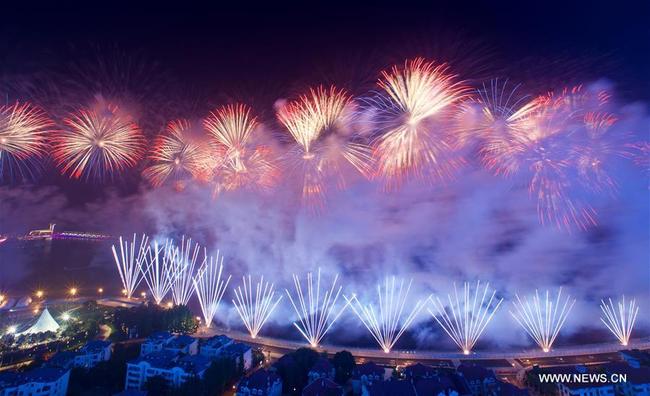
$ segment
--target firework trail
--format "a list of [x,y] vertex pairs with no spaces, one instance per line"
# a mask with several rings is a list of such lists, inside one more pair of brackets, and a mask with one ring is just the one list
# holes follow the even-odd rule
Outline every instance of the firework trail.
[[270,147],[255,144],[253,137],[255,130],[258,126],[256,118],[252,116],[250,108],[241,104],[224,106],[212,112],[204,121],[204,126],[213,139],[212,177],[216,184],[215,193],[243,188],[260,189],[268,189],[274,184],[277,177],[277,171]]
[[255,292],[253,295],[253,288],[250,274],[247,279],[242,277],[242,286],[235,288],[235,295],[236,299],[231,300],[252,338],[255,339],[264,325],[271,315],[279,303],[282,298],[282,294],[275,298],[275,292],[273,284],[260,277],[259,281],[256,285]]
[[126,296],[130,299],[142,280],[143,276],[142,269],[145,262],[147,253],[150,248],[148,243],[149,239],[146,235],[142,235],[139,247],[136,243],[136,236],[134,233],[132,242],[125,240],[120,236],[119,241],[119,249],[120,253],[119,256],[115,245],[112,246],[113,255],[122,283]]
[[195,290],[201,309],[204,319],[205,327],[210,327],[213,319],[217,311],[231,277],[229,275],[227,279],[222,279],[223,265],[223,258],[218,251],[216,257],[211,256],[205,259],[203,264],[194,278],[193,283]]
[[544,352],[549,352],[554,342],[566,320],[575,302],[570,296],[567,296],[563,304],[561,300],[562,288],[560,288],[554,303],[549,296],[549,290],[546,291],[544,301],[541,300],[537,290],[530,302],[525,296],[523,301],[516,294],[516,301],[513,303],[515,310],[510,312],[513,317],[525,330]]
[[344,297],[354,312],[375,339],[384,352],[389,353],[395,344],[407,329],[424,306],[426,300],[418,300],[409,311],[404,312],[405,307],[412,282],[412,279],[404,290],[404,279],[402,279],[397,287],[395,276],[392,279],[386,278],[384,285],[383,290],[381,284],[377,284],[378,306],[378,314],[375,310],[372,304],[363,305],[354,295],[351,299]]
[[[173,301],[175,305],[187,305],[194,291],[194,289],[192,281],[197,260],[200,251],[200,247],[198,243],[192,244],[192,238],[187,239],[183,236],[179,247],[176,246],[177,252],[171,256],[175,259],[171,262],[172,282],[171,290]],[[208,255],[204,249],[204,257]]]
[[280,107],[276,116],[289,132],[295,143],[286,155],[290,169],[296,172],[301,179],[303,200],[313,208],[323,205],[327,180],[333,177],[340,188],[345,186],[343,166],[347,164],[366,177],[370,173],[371,149],[356,136],[345,136],[341,129],[348,128],[346,124],[354,110],[353,99],[347,93],[332,86],[328,89],[321,87],[310,89],[309,93]]
[[627,346],[629,342],[639,309],[636,303],[635,299],[630,300],[628,305],[626,305],[625,296],[623,296],[621,301],[617,303],[618,308],[617,310],[611,298],[609,300],[609,305],[604,301],[602,299],[600,307],[603,313],[601,320],[606,327],[613,333],[623,346]]
[[82,109],[63,120],[64,128],[53,140],[53,156],[62,173],[76,179],[89,179],[102,180],[107,176],[112,178],[116,173],[134,166],[141,157],[144,146],[144,138],[137,124],[116,105],[108,104],[104,105],[100,104],[96,109]]
[[435,310],[428,309],[434,319],[461,350],[465,354],[469,354],[499,307],[503,299],[495,298],[497,290],[493,290],[488,300],[486,301],[489,289],[489,282],[485,286],[480,294],[481,284],[478,280],[472,299],[471,292],[471,285],[465,282],[462,297],[459,297],[458,291],[454,283],[454,299],[450,293],[448,299],[449,306],[447,308],[438,297],[430,299]]
[[17,104],[0,106],[0,180],[12,180],[18,176],[22,179],[30,179],[34,177],[37,161],[45,156],[47,152],[46,134],[52,131],[53,124],[43,111],[29,103]]
[[160,245],[157,241],[154,241],[153,246],[148,249],[148,253],[146,263],[142,268],[143,277],[147,285],[156,304],[160,304],[172,287],[174,280],[175,282],[174,262],[178,260],[176,256],[179,252],[174,247],[170,240],[167,240],[164,245]]
[[444,125],[449,110],[466,96],[467,90],[461,83],[455,81],[456,76],[449,74],[447,65],[436,65],[421,58],[412,60],[406,61],[403,67],[394,66],[391,70],[382,72],[378,85],[383,91],[376,97],[369,100],[371,107],[377,114],[376,119],[382,133],[376,138],[374,143],[378,174],[387,179],[388,184],[400,184],[403,178],[413,177],[432,176],[436,178],[448,178],[460,162],[452,157],[457,136],[453,136]]
[[168,180],[173,180],[178,190],[181,189],[185,179],[197,176],[200,172],[204,155],[202,147],[196,142],[192,140],[189,134],[192,127],[190,122],[186,120],[177,120],[169,123],[165,133],[157,137],[150,158],[155,163],[143,171],[143,176],[150,181],[153,186],[159,186],[163,184]]
[[324,336],[329,330],[340,316],[345,309],[345,305],[339,310],[336,309],[336,303],[343,286],[336,287],[338,279],[338,274],[334,277],[329,290],[321,291],[321,272],[319,267],[315,286],[312,272],[307,273],[306,295],[303,291],[300,280],[297,275],[293,275],[296,298],[294,299],[288,289],[284,289],[298,317],[299,321],[294,323],[294,325],[305,339],[309,342],[310,346],[317,347]]

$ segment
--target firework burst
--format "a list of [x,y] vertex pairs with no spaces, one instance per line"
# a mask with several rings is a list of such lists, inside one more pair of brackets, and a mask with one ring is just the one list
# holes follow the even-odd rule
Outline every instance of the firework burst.
[[335,276],[329,289],[325,289],[321,292],[321,272],[319,267],[316,279],[316,283],[314,285],[314,278],[311,272],[307,273],[306,294],[304,292],[300,280],[297,275],[293,275],[295,291],[295,300],[288,289],[284,289],[298,317],[298,322],[293,323],[300,333],[309,343],[313,347],[317,347],[324,336],[340,316],[345,309],[345,304],[342,308],[337,309],[337,301],[342,289],[342,285],[337,288],[338,275]]
[[11,180],[17,177],[24,179],[33,178],[38,160],[45,156],[47,151],[46,136],[52,130],[53,124],[42,110],[28,103],[0,106],[0,180]]
[[603,313],[601,320],[606,327],[613,333],[623,346],[627,346],[629,343],[631,335],[639,309],[636,303],[635,299],[630,300],[628,305],[626,303],[625,296],[623,296],[621,301],[619,301],[616,308],[611,298],[608,300],[609,304],[602,300],[600,307]]
[[153,246],[148,249],[148,253],[146,257],[146,264],[142,268],[143,277],[147,285],[156,304],[160,304],[172,287],[175,280],[176,273],[173,267],[175,262],[178,260],[176,256],[179,252],[174,247],[170,240],[167,240],[164,245],[160,245],[157,241],[154,241]]
[[354,108],[353,100],[347,93],[334,87],[327,88],[319,87],[315,89],[310,89],[309,93],[280,107],[277,114],[279,120],[289,132],[295,143],[286,156],[289,167],[298,174],[302,182],[302,196],[304,201],[313,207],[322,205],[325,195],[325,181],[333,177],[339,187],[345,187],[344,165],[348,165],[366,177],[370,172],[371,150],[357,135],[349,135],[348,123]]
[[76,179],[80,178],[101,180],[107,177],[112,177],[117,173],[135,165],[141,157],[144,146],[144,138],[137,124],[117,106],[110,104],[106,104],[94,109],[82,109],[63,120],[64,128],[53,140],[54,145],[53,156],[62,173]]
[[154,149],[149,158],[155,163],[144,170],[143,176],[149,180],[153,186],[160,186],[168,180],[174,180],[177,187],[181,186],[185,179],[198,175],[201,169],[203,158],[203,151],[201,146],[190,138],[189,133],[192,127],[190,122],[186,120],[177,120],[169,123],[165,133],[157,138],[154,144]]
[[537,290],[530,301],[525,296],[523,302],[517,294],[516,299],[513,303],[515,310],[510,312],[513,317],[525,330],[544,352],[549,352],[554,342],[566,320],[576,300],[568,296],[562,303],[562,289],[560,288],[554,303],[547,289],[544,301],[541,300]]
[[231,277],[229,275],[225,280],[222,279],[223,267],[223,258],[218,251],[216,257],[205,258],[204,263],[197,273],[193,280],[193,283],[203,316],[205,327],[210,327],[213,319],[217,311]]
[[446,111],[466,96],[467,90],[461,83],[455,81],[455,76],[450,74],[446,65],[436,65],[421,58],[406,61],[403,67],[395,66],[388,71],[382,72],[378,86],[384,91],[375,98],[370,100],[371,105],[377,113],[377,120],[383,133],[375,139],[375,154],[378,174],[385,178],[391,183],[399,183],[402,178],[413,176],[420,177],[426,174],[439,178],[447,178],[458,165],[458,161],[453,158],[453,151],[456,137],[450,135],[444,125],[445,118],[450,114]]
[[471,293],[471,287],[469,283],[465,283],[461,298],[454,283],[454,296],[448,294],[448,308],[438,297],[430,299],[434,309],[429,311],[435,320],[443,329],[446,333],[465,354],[469,354],[494,315],[503,300],[496,298],[496,291],[494,289],[486,301],[489,291],[489,283],[486,283],[481,294],[481,284],[478,280],[472,298]]
[[252,338],[255,339],[264,325],[280,302],[282,295],[275,298],[275,291],[272,283],[266,281],[261,277],[255,288],[254,294],[251,276],[249,274],[248,278],[242,277],[242,285],[235,289],[235,294],[236,300],[232,300],[233,304]]
[[136,244],[136,236],[134,233],[132,242],[119,237],[119,256],[115,245],[112,246],[113,255],[124,290],[126,297],[130,299],[142,280],[142,270],[149,247],[148,243],[149,239],[146,235],[142,235],[140,244]]
[[[192,244],[191,238],[187,239],[183,236],[179,247],[176,248],[177,252],[171,256],[175,259],[171,264],[171,270],[173,274],[172,284],[171,288],[173,301],[175,305],[187,305],[194,291],[192,281],[197,260],[200,251],[200,247],[198,243]],[[204,258],[208,253],[204,251]]]
[[412,279],[405,288],[405,282],[402,278],[398,285],[394,276],[392,279],[386,278],[383,288],[381,284],[377,284],[378,308],[378,313],[375,309],[372,304],[363,305],[354,295],[351,299],[344,297],[354,312],[371,334],[385,353],[389,353],[398,340],[411,324],[425,304],[425,300],[418,300],[410,309],[404,312],[412,282]]

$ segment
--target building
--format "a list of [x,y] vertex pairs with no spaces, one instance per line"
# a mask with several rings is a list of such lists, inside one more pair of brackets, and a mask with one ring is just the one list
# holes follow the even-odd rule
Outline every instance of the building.
[[497,381],[498,385],[497,386],[498,392],[497,394],[501,396],[528,396],[529,394],[528,390],[519,388],[512,384],[500,381]]
[[302,396],[343,396],[344,392],[342,387],[329,378],[319,378],[312,382],[304,388],[302,392]]
[[190,355],[196,355],[198,352],[198,341],[196,338],[186,335],[181,335],[174,337],[170,340],[164,345],[164,349],[174,352],[179,353]]
[[351,381],[354,394],[360,394],[363,385],[368,385],[371,383],[378,381],[383,381],[386,377],[386,369],[372,362],[366,362],[355,367],[353,371]]
[[67,392],[70,370],[50,367],[43,367],[34,369],[24,373],[8,372],[0,372],[0,396],[65,396]]
[[174,337],[170,332],[153,332],[141,345],[140,355],[143,356],[153,352],[158,352],[162,351],[166,344],[171,341]]
[[557,383],[558,395],[563,396],[614,396],[615,394],[614,384],[592,383],[587,383],[569,382],[567,383]]
[[626,396],[639,395],[646,396],[650,396],[650,367],[632,367],[624,363],[610,363],[604,366],[604,370],[607,375],[611,377],[613,375],[625,376],[625,381],[621,381],[614,384],[614,387],[617,395]]
[[448,396],[458,396],[459,392],[451,379],[445,376],[437,377],[422,378],[414,382],[417,395]]
[[397,395],[404,396],[417,396],[415,388],[411,381],[401,380],[391,380],[385,381],[375,382],[362,387],[362,396],[393,396]]
[[323,357],[319,357],[311,368],[308,374],[308,382],[310,383],[318,379],[325,378],[330,379],[334,379],[335,373],[335,368],[327,358]]
[[278,375],[265,369],[261,369],[252,374],[252,375],[241,380],[236,391],[236,396],[282,396],[282,380]]
[[643,366],[647,366],[650,367],[650,353],[646,351],[641,351],[637,349],[631,350],[624,350],[619,352],[623,360],[630,366],[634,368],[639,368]]
[[189,378],[194,376],[203,377],[203,375],[211,363],[210,359],[206,357],[198,355],[188,355],[182,356],[173,351],[163,350],[161,351],[151,352],[132,361],[127,363],[127,371],[125,383],[125,390],[140,390],[150,377],[159,376],[167,380],[168,384],[173,387],[178,387]]
[[233,340],[225,335],[217,335],[201,342],[200,349],[199,353],[204,356],[213,358],[218,356],[219,352],[225,347],[233,344]]
[[434,378],[438,377],[438,369],[432,366],[425,365],[420,363],[413,364],[415,365],[406,366],[403,370],[404,377],[409,380],[417,380],[425,378]]
[[457,368],[457,372],[464,378],[468,385],[472,395],[477,396],[488,395],[495,394],[498,386],[496,377],[493,371],[479,365],[467,364],[462,364]]
[[233,359],[237,367],[242,367],[244,372],[249,370],[252,366],[252,349],[249,345],[242,343],[236,343],[234,342],[229,344],[224,347],[217,353],[217,357],[225,357]]

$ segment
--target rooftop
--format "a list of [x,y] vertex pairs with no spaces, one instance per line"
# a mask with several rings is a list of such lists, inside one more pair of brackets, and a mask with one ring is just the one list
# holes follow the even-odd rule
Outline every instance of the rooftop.
[[217,335],[210,338],[204,341],[203,340],[203,345],[205,345],[214,348],[218,348],[223,346],[233,341],[233,340],[225,335],[221,334],[223,335]]
[[353,377],[358,378],[364,375],[368,376],[370,375],[383,377],[385,371],[383,367],[380,366],[373,362],[367,362],[356,366],[353,372]]
[[458,372],[464,376],[467,381],[483,381],[486,379],[496,379],[493,371],[478,365],[471,365],[461,364],[457,369]]
[[0,389],[7,387],[17,386],[22,384],[31,383],[47,383],[54,382],[61,378],[64,375],[70,370],[51,367],[41,367],[26,372],[20,373],[9,371],[0,372]]
[[342,387],[333,381],[329,379],[325,378],[321,378],[314,381],[308,385],[303,389],[302,396],[341,396],[343,393]]
[[249,345],[242,343],[238,343],[236,342],[224,347],[222,354],[233,356],[236,355],[242,355],[248,351],[252,349]]
[[420,363],[416,363],[416,364],[408,366],[404,368],[404,374],[409,378],[419,378],[437,376],[438,370],[432,366],[425,365]]
[[212,363],[212,360],[204,356],[198,355],[190,355],[181,357],[178,362],[178,366],[182,368],[186,372],[190,372],[195,374],[199,374],[203,372],[209,368]]
[[171,348],[182,349],[195,342],[196,340],[195,338],[187,335],[179,335],[171,340],[167,345],[168,348]]
[[178,354],[174,352],[166,350],[161,351],[157,351],[137,358],[129,362],[129,364],[134,364],[136,365],[142,362],[146,362],[153,367],[165,369],[170,369],[177,366],[176,362],[178,358]]
[[368,388],[368,392],[369,396],[392,396],[396,395],[405,396],[415,396],[417,395],[413,384],[409,381],[401,380],[399,381],[393,380],[389,381],[383,381],[372,383]]
[[112,341],[96,340],[92,340],[85,344],[81,349],[86,352],[94,353],[99,352],[112,345]]
[[145,342],[156,343],[163,342],[169,340],[172,336],[173,338],[172,334],[166,331],[158,331],[158,332],[151,333],[149,337],[148,336]]
[[280,378],[277,374],[264,369],[262,369],[257,371],[248,377],[245,378],[240,381],[239,386],[240,388],[257,389],[266,390],[269,385],[273,383]]

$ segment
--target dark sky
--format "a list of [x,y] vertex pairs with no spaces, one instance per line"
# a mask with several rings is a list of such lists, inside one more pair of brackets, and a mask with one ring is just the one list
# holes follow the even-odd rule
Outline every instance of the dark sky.
[[[467,77],[483,78],[488,75],[505,74],[519,80],[545,79],[553,86],[558,81],[608,77],[616,82],[620,95],[636,99],[650,97],[650,85],[647,76],[650,69],[650,7],[647,1],[629,2],[595,1],[590,2],[504,1],[477,2],[365,3],[350,4],[329,2],[298,5],[273,1],[263,6],[248,2],[241,6],[217,4],[197,6],[186,4],[175,6],[121,4],[98,2],[91,6],[9,6],[7,13],[3,8],[1,35],[4,68],[51,67],[84,53],[90,45],[104,47],[114,45],[130,53],[136,52],[157,61],[184,84],[217,90],[234,91],[238,88],[277,91],[289,86],[333,81],[344,85],[353,80],[374,79],[376,71],[407,56],[422,55],[447,59],[473,57],[471,66],[460,66],[458,72]],[[476,70],[476,63],[489,70]]]

